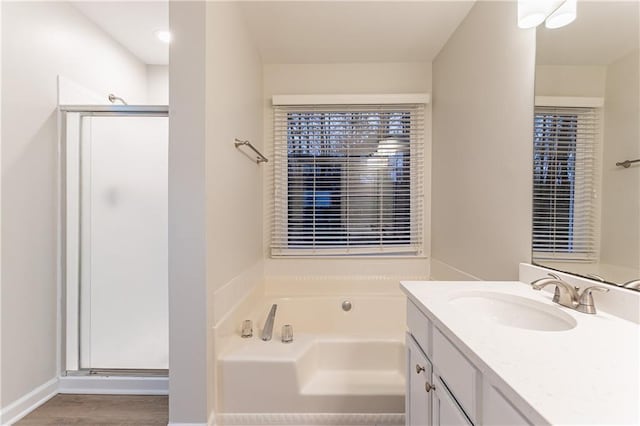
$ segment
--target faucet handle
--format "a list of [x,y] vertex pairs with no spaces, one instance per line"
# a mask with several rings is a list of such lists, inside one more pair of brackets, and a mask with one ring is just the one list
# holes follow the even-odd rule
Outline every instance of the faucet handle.
[[636,279],[625,282],[626,283],[622,284],[622,287],[632,289],[636,289],[640,290],[640,279]]
[[605,287],[599,286],[592,286],[584,289],[580,295],[578,305],[576,309],[580,312],[591,314],[595,314],[596,310],[592,294],[593,291],[597,291],[605,293],[609,291],[609,289]]

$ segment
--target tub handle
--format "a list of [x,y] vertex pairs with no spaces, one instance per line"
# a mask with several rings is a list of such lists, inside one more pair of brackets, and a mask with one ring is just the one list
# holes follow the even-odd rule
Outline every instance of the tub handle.
[[420,374],[423,371],[425,371],[425,367],[423,367],[418,364],[416,364],[416,374]]

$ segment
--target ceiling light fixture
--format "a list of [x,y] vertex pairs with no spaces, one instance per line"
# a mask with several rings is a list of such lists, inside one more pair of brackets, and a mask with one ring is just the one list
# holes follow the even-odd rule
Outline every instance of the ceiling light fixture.
[[172,39],[172,35],[170,31],[166,30],[158,30],[153,34],[161,41],[165,43],[170,43]]
[[546,28],[559,28],[572,22],[576,19],[577,0],[518,0],[518,26],[523,29],[534,28],[546,21]]
[[545,24],[546,28],[552,29],[559,28],[569,24],[575,20],[577,15],[577,0],[567,0],[558,8],[546,19]]

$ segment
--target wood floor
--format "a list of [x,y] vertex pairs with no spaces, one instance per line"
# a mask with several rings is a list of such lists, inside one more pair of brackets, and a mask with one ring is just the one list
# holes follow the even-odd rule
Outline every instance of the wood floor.
[[167,426],[168,420],[168,396],[111,395],[60,395],[56,396],[14,425],[19,426],[50,425],[123,426]]

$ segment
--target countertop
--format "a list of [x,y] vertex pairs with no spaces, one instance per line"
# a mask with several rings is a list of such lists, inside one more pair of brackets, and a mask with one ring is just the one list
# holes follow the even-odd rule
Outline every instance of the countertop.
[[[518,281],[492,282],[475,282],[403,281],[400,286],[407,296],[434,324],[483,374],[499,390],[533,423],[597,425],[626,424],[640,424],[640,326],[601,311],[594,315],[584,314],[552,303],[552,293],[533,291],[530,286]],[[449,303],[450,298],[469,290],[495,291],[529,298],[561,309],[575,319],[577,324],[573,329],[562,331],[538,331],[501,325],[491,320],[467,313]],[[597,305],[598,294],[593,295]]]

